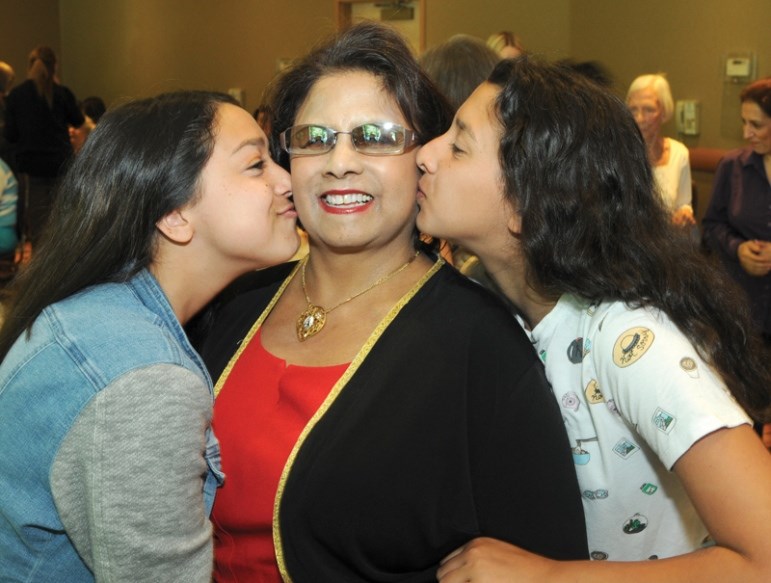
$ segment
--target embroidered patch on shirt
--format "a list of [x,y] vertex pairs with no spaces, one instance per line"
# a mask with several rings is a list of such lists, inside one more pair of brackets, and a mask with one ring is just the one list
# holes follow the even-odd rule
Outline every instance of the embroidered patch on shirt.
[[671,414],[660,408],[657,408],[652,419],[653,424],[661,431],[667,434],[669,434],[674,426],[676,419]]
[[696,361],[690,357],[683,357],[680,361],[680,366],[690,377],[695,378],[699,378],[699,373]]
[[644,516],[638,513],[636,513],[625,522],[623,526],[623,532],[627,534],[635,534],[643,531],[647,527],[648,523],[648,519]]
[[585,396],[587,400],[590,405],[604,402],[604,397],[602,393],[599,388],[598,382],[593,378],[587,385],[585,389]]
[[580,364],[588,352],[588,350],[584,345],[584,339],[580,337],[574,339],[569,345],[567,351],[567,356],[570,362],[574,364]]
[[608,498],[609,494],[608,490],[604,489],[599,489],[595,490],[584,490],[582,494],[586,498],[590,500],[600,500]]
[[561,400],[563,407],[576,411],[578,410],[580,403],[578,396],[575,392],[569,391],[563,395]]
[[652,344],[655,338],[654,334],[650,329],[641,327],[636,327],[623,332],[617,339],[613,349],[613,362],[618,366],[622,368],[629,366],[638,360],[645,354]]
[[616,444],[613,448],[613,452],[620,456],[621,458],[626,459],[632,455],[639,450],[639,446],[634,443],[626,438],[621,438]]

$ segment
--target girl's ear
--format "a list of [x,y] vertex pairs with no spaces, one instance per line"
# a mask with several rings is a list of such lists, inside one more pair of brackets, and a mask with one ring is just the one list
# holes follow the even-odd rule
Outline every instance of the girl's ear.
[[181,209],[176,209],[161,218],[156,224],[156,228],[168,239],[172,242],[183,245],[188,243],[193,239],[194,229],[191,223],[185,218]]
[[517,235],[521,235],[522,223],[521,215],[516,211],[512,210],[509,218],[507,224],[509,230],[512,234]]

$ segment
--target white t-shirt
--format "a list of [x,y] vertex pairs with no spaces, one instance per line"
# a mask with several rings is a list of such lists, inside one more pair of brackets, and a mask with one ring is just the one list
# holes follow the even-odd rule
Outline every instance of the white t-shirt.
[[667,207],[673,212],[685,205],[691,206],[692,196],[692,188],[688,149],[683,143],[666,137],[670,149],[667,164],[653,167],[655,179],[661,195]]
[[546,373],[563,412],[584,503],[591,557],[596,560],[632,561],[680,555],[699,548],[708,533],[675,474],[670,471],[677,459],[702,437],[718,429],[751,422],[723,384],[721,379],[700,359],[692,345],[663,312],[646,308],[630,309],[620,302],[605,303],[592,307],[588,302],[566,294],[532,332],[533,341],[546,367]]

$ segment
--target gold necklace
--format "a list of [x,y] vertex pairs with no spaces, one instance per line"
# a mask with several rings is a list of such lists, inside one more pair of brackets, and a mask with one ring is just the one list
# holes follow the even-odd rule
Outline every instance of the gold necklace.
[[305,274],[307,263],[307,258],[303,263],[301,273],[301,283],[303,292],[308,306],[298,317],[296,321],[296,331],[299,342],[302,342],[320,332],[323,328],[326,322],[326,316],[331,312],[341,306],[364,294],[393,277],[408,267],[419,255],[421,251],[417,251],[408,261],[392,272],[380,278],[367,288],[351,296],[332,307],[328,309],[313,304],[309,297],[306,286]]

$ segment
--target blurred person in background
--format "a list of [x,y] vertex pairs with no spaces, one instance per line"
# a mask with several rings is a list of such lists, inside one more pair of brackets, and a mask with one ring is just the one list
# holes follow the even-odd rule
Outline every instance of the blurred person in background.
[[487,45],[498,54],[500,58],[515,58],[523,54],[525,50],[521,43],[519,38],[513,33],[509,31],[503,31],[490,35],[487,40]]
[[[743,135],[748,144],[747,148],[730,151],[720,163],[715,175],[710,203],[703,221],[704,241],[721,259],[731,275],[746,292],[754,322],[767,348],[771,348],[771,223],[769,211],[771,204],[771,76],[749,84],[740,94]],[[763,436],[765,445],[771,449],[771,426],[756,427]]]
[[55,182],[73,153],[69,135],[69,125],[79,129],[85,120],[74,95],[69,89],[57,82],[57,57],[52,48],[40,45],[30,53],[27,80],[14,88],[7,96],[5,138],[15,146],[15,168],[22,179],[23,197],[23,234],[35,245],[47,220],[53,200]]
[[692,186],[688,148],[678,141],[663,135],[662,126],[673,117],[674,104],[669,84],[665,77],[659,74],[650,74],[637,77],[631,84],[627,93],[626,102],[645,140],[649,161],[652,167],[659,193],[671,213],[674,224],[682,226],[693,226],[696,222],[691,204],[692,196]]

